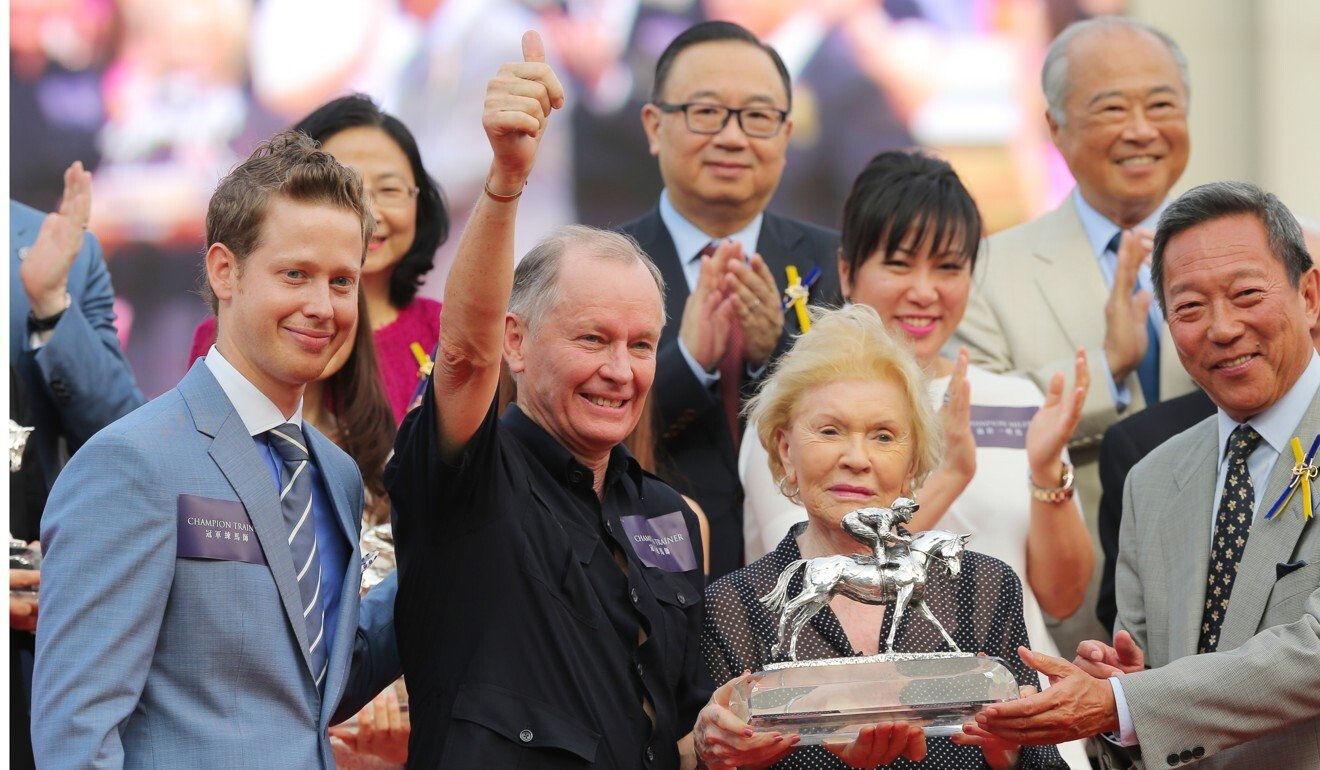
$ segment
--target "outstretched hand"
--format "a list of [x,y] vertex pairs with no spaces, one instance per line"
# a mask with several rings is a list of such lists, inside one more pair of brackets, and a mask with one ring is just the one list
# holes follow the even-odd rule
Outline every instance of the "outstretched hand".
[[1050,686],[1041,692],[1009,702],[991,705],[977,715],[976,720],[981,729],[1008,742],[1023,745],[1055,744],[1118,730],[1119,725],[1112,685],[1105,679],[1098,679],[1065,660],[1019,647],[1019,655],[1026,664],[1049,678]]
[[1105,679],[1111,676],[1144,670],[1144,652],[1126,630],[1121,630],[1115,634],[1113,646],[1094,640],[1087,640],[1079,643],[1073,664],[1095,677]]
[[519,191],[531,172],[543,133],[552,111],[561,108],[565,102],[564,90],[557,76],[545,61],[545,47],[538,33],[528,30],[522,38],[523,61],[506,63],[488,84],[483,124],[494,154],[491,176],[488,182],[494,192],[503,195],[512,195]]

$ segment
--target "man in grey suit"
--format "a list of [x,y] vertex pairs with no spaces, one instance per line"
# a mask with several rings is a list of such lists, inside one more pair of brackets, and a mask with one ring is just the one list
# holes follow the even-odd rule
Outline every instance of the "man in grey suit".
[[[1187,163],[1189,148],[1187,120],[1190,86],[1186,57],[1168,34],[1123,17],[1102,17],[1069,25],[1051,45],[1042,68],[1042,86],[1048,107],[1045,117],[1053,141],[1076,180],[1076,188],[1052,213],[989,237],[954,344],[968,346],[971,362],[993,372],[1012,372],[1030,378],[1045,392],[1054,371],[1070,371],[1077,349],[1086,348],[1093,383],[1069,446],[1078,496],[1095,544],[1100,493],[1097,453],[1106,427],[1152,403],[1191,391],[1193,385],[1178,363],[1158,308],[1152,307],[1149,271],[1145,266],[1154,224]],[[1103,632],[1088,613],[1080,613],[1054,633],[1062,649]],[[1096,572],[1085,605],[1093,605],[1100,577]]]
[[73,457],[53,489],[43,521],[44,565],[32,718],[35,755],[41,767],[332,767],[334,763],[326,732],[337,712],[352,714],[400,670],[392,632],[393,582],[371,593],[359,614],[361,483],[355,462],[300,418],[302,394],[353,332],[361,264],[374,224],[359,178],[300,134],[288,132],[265,144],[221,182],[208,209],[205,275],[219,319],[218,342],[175,388],[97,434]]
[[978,721],[988,731],[1029,743],[1054,743],[1108,730],[1119,744],[1138,747],[1147,767],[1171,767],[1203,759],[1206,767],[1320,768],[1320,556],[1320,531],[1311,514],[1320,493],[1311,479],[1289,494],[1296,467],[1309,477],[1294,451],[1309,452],[1320,439],[1320,363],[1309,332],[1320,317],[1320,271],[1313,266],[1297,222],[1277,198],[1247,183],[1225,182],[1195,188],[1167,207],[1154,241],[1153,280],[1181,362],[1218,407],[1216,414],[1161,445],[1132,469],[1125,487],[1117,576],[1118,631],[1112,644],[1084,641],[1073,664],[1023,650],[1024,660],[1052,678],[1053,686],[1039,695],[990,709]]

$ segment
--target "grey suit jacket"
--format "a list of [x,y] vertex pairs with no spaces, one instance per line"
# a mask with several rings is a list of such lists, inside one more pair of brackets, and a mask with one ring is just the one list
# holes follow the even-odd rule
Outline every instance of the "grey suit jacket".
[[[299,589],[275,486],[251,436],[203,360],[197,362],[177,387],[97,434],[70,462],[54,487],[43,521],[42,619],[38,630],[32,719],[35,754],[41,767],[244,767],[299,768],[335,766],[325,731],[350,679],[349,659],[373,657],[362,645],[374,638],[382,646],[374,683],[356,679],[358,686],[379,689],[399,668],[392,635],[392,582],[367,600],[376,604],[362,613],[368,629],[359,634],[361,480],[354,462],[310,425],[305,433],[342,534],[353,546],[341,586],[339,611],[323,698],[314,685]],[[178,557],[177,513],[181,493],[242,503],[268,564]],[[352,693],[355,705],[370,695]]]
[[[1128,629],[1145,652],[1149,670],[1124,676],[1122,683],[1147,768],[1164,768],[1204,757],[1198,768],[1268,767],[1274,770],[1320,768],[1320,564],[1320,527],[1304,517],[1300,491],[1274,520],[1262,518],[1286,486],[1295,460],[1285,451],[1272,469],[1242,557],[1216,653],[1196,655],[1207,579],[1218,441],[1216,420],[1213,416],[1163,444],[1133,468],[1126,483],[1116,579],[1119,628]],[[1315,397],[1295,433],[1306,448],[1320,431],[1320,397]]]

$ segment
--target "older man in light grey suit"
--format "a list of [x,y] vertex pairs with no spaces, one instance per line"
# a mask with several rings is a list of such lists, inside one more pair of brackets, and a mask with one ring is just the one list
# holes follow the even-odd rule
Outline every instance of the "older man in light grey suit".
[[[964,317],[952,344],[968,346],[972,362],[994,372],[1012,372],[1030,378],[1045,392],[1055,371],[1070,371],[1077,349],[1087,349],[1092,385],[1069,446],[1078,497],[1095,544],[1100,495],[1098,450],[1105,428],[1151,403],[1192,391],[1192,383],[1179,364],[1164,321],[1152,303],[1147,259],[1156,220],[1187,163],[1190,145],[1187,122],[1190,88],[1186,57],[1167,33],[1123,17],[1102,17],[1070,25],[1052,43],[1042,68],[1042,85],[1048,106],[1045,118],[1053,141],[1076,180],[1076,188],[1055,211],[987,239]],[[1101,629],[1089,612],[1082,612],[1053,632],[1062,649],[1111,629]],[[1097,570],[1085,605],[1093,606],[1099,583]]]
[[44,564],[32,718],[35,757],[40,767],[249,767],[302,768],[335,766],[326,732],[339,708],[350,715],[400,671],[392,630],[393,582],[372,591],[359,615],[361,479],[353,460],[300,418],[304,385],[318,378],[357,323],[358,277],[373,225],[359,178],[303,136],[289,132],[271,140],[221,182],[208,210],[206,275],[220,319],[217,345],[173,389],[97,434],[76,454],[55,485],[43,520]]
[[1224,182],[1195,188],[1173,203],[1162,216],[1154,247],[1153,276],[1179,356],[1189,373],[1217,405],[1219,413],[1165,443],[1134,467],[1126,483],[1117,575],[1118,627],[1113,645],[1084,641],[1073,664],[1024,651],[1024,658],[1056,683],[1043,694],[989,710],[979,721],[982,728],[1029,743],[1052,742],[1110,730],[1116,742],[1137,747],[1147,767],[1172,767],[1200,760],[1208,767],[1320,768],[1320,554],[1320,528],[1311,516],[1320,488],[1289,490],[1298,472],[1309,477],[1293,451],[1309,452],[1320,439],[1320,363],[1309,332],[1320,318],[1320,272],[1312,264],[1296,220],[1276,198],[1246,183]]

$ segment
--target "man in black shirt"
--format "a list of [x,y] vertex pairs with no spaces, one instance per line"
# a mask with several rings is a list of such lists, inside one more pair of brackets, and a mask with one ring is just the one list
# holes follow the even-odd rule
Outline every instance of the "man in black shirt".
[[[677,492],[643,471],[621,443],[637,424],[654,376],[656,349],[664,321],[662,279],[651,261],[625,236],[582,227],[559,230],[512,267],[516,199],[528,177],[550,112],[563,105],[563,91],[534,32],[526,34],[523,63],[506,64],[488,86],[484,126],[495,154],[485,191],[463,235],[447,285],[439,354],[427,395],[402,426],[386,479],[393,503],[400,578],[395,624],[411,698],[410,766],[429,768],[524,767],[677,768],[695,763],[689,733],[710,692],[698,652],[702,602],[701,544],[696,518]],[[500,418],[494,405],[502,357],[518,382],[518,401]]]

